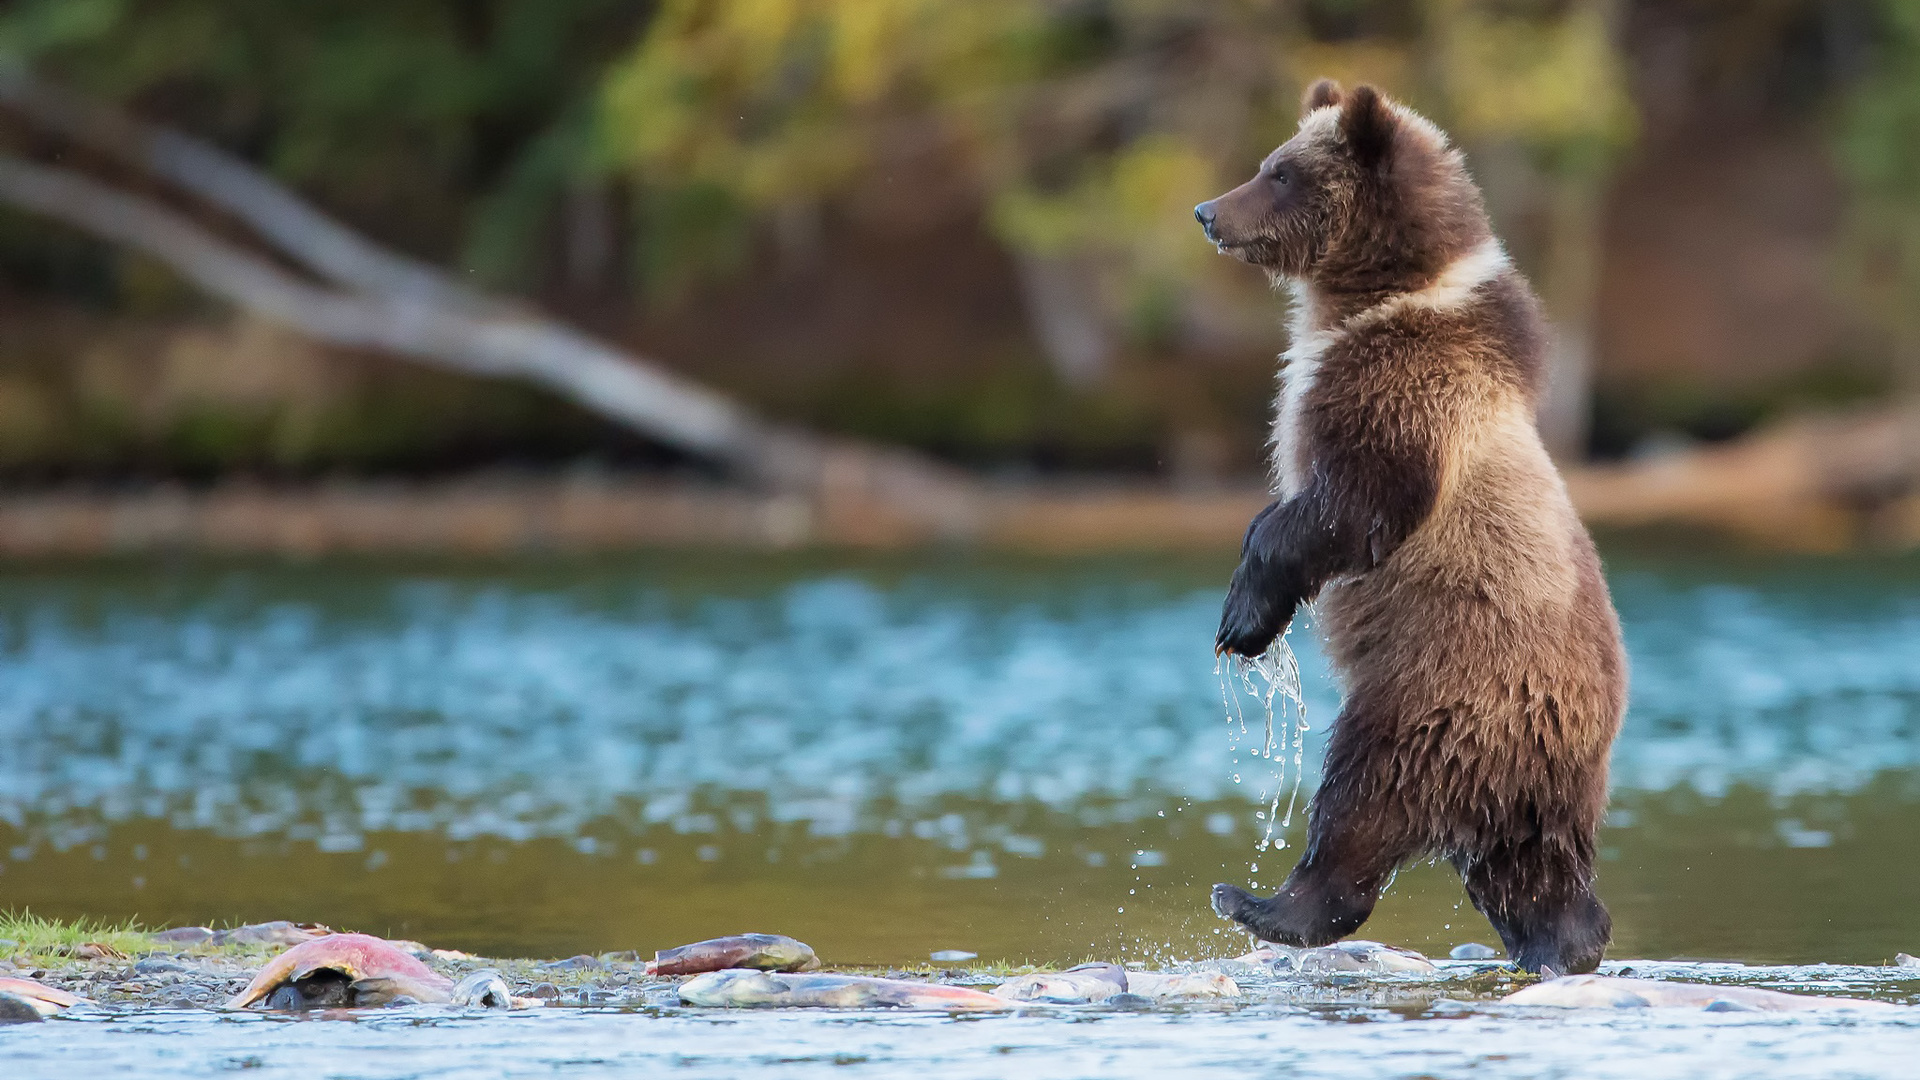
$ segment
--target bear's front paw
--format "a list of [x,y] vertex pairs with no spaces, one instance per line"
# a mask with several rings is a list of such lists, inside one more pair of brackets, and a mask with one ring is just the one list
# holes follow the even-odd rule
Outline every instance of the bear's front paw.
[[1249,587],[1242,576],[1237,573],[1223,608],[1221,621],[1216,636],[1216,653],[1229,653],[1251,658],[1259,657],[1285,629],[1293,614],[1294,604],[1277,605]]

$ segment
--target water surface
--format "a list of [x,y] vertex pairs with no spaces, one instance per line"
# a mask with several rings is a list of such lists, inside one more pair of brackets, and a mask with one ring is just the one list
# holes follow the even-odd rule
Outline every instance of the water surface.
[[[1209,648],[1225,564],[1178,560],[1036,561],[676,555],[621,561],[449,566],[356,563],[37,567],[0,573],[0,906],[162,924],[305,919],[501,956],[651,949],[743,928],[796,934],[836,964],[923,964],[935,948],[1053,964],[1096,958],[1162,963],[1236,954],[1246,943],[1204,909],[1214,881],[1276,883],[1301,843],[1301,815],[1261,852],[1276,764],[1250,755],[1264,733],[1255,701],[1224,701]],[[1615,957],[1864,967],[1673,966],[1667,974],[1913,999],[1918,987],[1879,965],[1920,941],[1920,562],[1713,559],[1613,549],[1609,564],[1635,670],[1630,717],[1616,753],[1599,888],[1616,917]],[[599,1073],[1032,1075],[1597,1076],[1900,1075],[1920,1051],[1912,1019],[1655,1013],[1545,1016],[1492,1008],[1445,1016],[1356,984],[1312,999],[1267,995],[1243,1009],[980,1018],[563,1009],[497,1019],[412,1009],[342,1023],[182,1012],[99,1014],[0,1035],[13,1075],[73,1075],[82,1068],[181,1076],[237,1067],[291,1075],[416,1076],[494,1069]],[[1365,934],[1433,953],[1491,935],[1444,866],[1402,872]],[[1338,697],[1309,633],[1295,633],[1307,687],[1306,792]]]

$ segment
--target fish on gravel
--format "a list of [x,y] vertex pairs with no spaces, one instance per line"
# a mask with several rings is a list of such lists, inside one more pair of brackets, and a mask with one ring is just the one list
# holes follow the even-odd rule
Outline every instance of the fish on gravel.
[[409,953],[382,938],[361,934],[331,934],[287,948],[262,968],[246,989],[227,1003],[229,1008],[244,1008],[263,1000],[266,1008],[303,1010],[315,1008],[380,1006],[403,997],[419,1002],[451,1003],[454,984]]
[[57,1013],[88,1000],[63,990],[48,986],[32,979],[13,977],[0,977],[0,1023],[32,1022]]
[[251,945],[294,946],[334,934],[330,927],[319,924],[298,924],[282,920],[278,920],[214,931],[207,942],[214,945]]
[[1296,971],[1306,974],[1358,973],[1379,974],[1431,974],[1437,971],[1436,965],[1420,953],[1366,940],[1348,940],[1325,946],[1294,951],[1291,956]]
[[463,1007],[524,1009],[543,1004],[537,1000],[514,997],[501,974],[490,969],[471,973],[457,984],[436,972],[400,944],[369,935],[334,933],[288,948],[263,967],[245,990],[227,1003],[229,1008],[244,1008],[261,1001],[269,1009],[293,1010],[370,1007],[407,1003],[450,1004]]
[[1107,963],[1084,964],[1061,972],[1040,972],[1016,977],[1000,984],[991,992],[996,996],[1014,1001],[1060,1004],[1102,1003],[1115,996],[1129,992],[1129,973],[1118,965]]
[[645,968],[646,973],[664,976],[692,975],[731,969],[751,969],[776,972],[810,971],[819,967],[819,960],[811,947],[795,939],[781,935],[747,933],[711,939],[658,952]]
[[1015,1007],[1009,1000],[981,991],[961,987],[886,978],[818,973],[773,973],[756,970],[736,969],[699,974],[678,987],[679,998],[686,1005],[713,1007],[810,1007],[861,1009],[881,1007],[954,1011],[1001,1010]]
[[1040,972],[1013,978],[995,988],[993,994],[1010,1000],[1044,1004],[1118,1004],[1123,995],[1129,1004],[1150,1004],[1230,1000],[1239,999],[1241,991],[1233,980],[1220,972],[1160,973],[1127,970],[1115,964],[1095,963],[1056,972]]
[[1145,998],[1154,1003],[1175,1003],[1236,1000],[1242,997],[1238,984],[1228,976],[1219,972],[1164,973],[1128,971],[1127,976],[1128,993]]
[[500,1009],[507,1010],[541,1007],[545,1003],[537,998],[520,998],[513,995],[503,976],[497,971],[486,969],[471,973],[454,986],[451,995],[451,1004],[471,1008]]
[[203,926],[176,927],[156,932],[151,935],[154,942],[173,945],[266,945],[289,946],[296,945],[333,933],[330,928],[320,924],[298,924],[282,920],[216,930]]
[[1710,1011],[1756,1011],[1783,1012],[1850,1009],[1865,1010],[1902,1009],[1901,1005],[1863,999],[1807,996],[1749,987],[1720,986],[1597,975],[1575,975],[1550,979],[1506,996],[1504,1004],[1582,1008],[1695,1008]]
[[591,971],[607,970],[608,965],[596,957],[588,954],[579,954],[565,959],[539,964],[542,969],[568,971],[572,970]]
[[1374,974],[1432,974],[1439,970],[1428,958],[1416,952],[1365,940],[1350,940],[1314,948],[1300,948],[1262,942],[1258,948],[1227,963],[1274,967],[1283,971],[1289,969],[1305,974],[1369,973]]

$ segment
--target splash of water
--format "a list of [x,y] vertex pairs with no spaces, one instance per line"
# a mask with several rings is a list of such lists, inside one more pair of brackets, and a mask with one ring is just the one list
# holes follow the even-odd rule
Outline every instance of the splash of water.
[[[1283,633],[1257,658],[1233,656],[1224,664],[1216,660],[1216,669],[1229,728],[1230,760],[1237,771],[1242,739],[1249,735],[1242,695],[1254,698],[1264,713],[1265,725],[1259,749],[1248,748],[1251,757],[1266,761],[1269,784],[1265,809],[1255,816],[1265,824],[1257,851],[1286,847],[1285,830],[1291,826],[1303,773],[1304,745],[1308,725],[1297,659]],[[1288,793],[1284,819],[1279,811],[1282,790]],[[1234,782],[1240,783],[1240,773],[1234,772]]]

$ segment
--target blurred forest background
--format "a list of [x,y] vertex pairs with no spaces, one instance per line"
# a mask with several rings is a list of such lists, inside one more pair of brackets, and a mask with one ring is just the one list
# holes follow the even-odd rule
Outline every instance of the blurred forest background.
[[[895,445],[1006,476],[1116,471],[1206,486],[1258,477],[1283,310],[1260,276],[1212,252],[1191,221],[1190,206],[1240,180],[1293,129],[1301,88],[1317,76],[1376,82],[1433,117],[1465,147],[1511,250],[1545,298],[1561,341],[1543,426],[1563,459],[1622,459],[1738,436],[1791,412],[1891,399],[1920,382],[1920,4],[1900,0],[51,0],[0,4],[0,63],[69,94],[234,153],[365,237],[445,272],[449,281],[553,316],[784,423]],[[16,486],[247,477],[430,476],[484,469],[682,466],[686,457],[532,383],[467,375],[317,338],[209,296],[151,254],[0,198],[0,477]],[[231,213],[185,199],[104,140],[77,139],[0,94],[0,156],[131,193],[236,246],[252,242]]]

